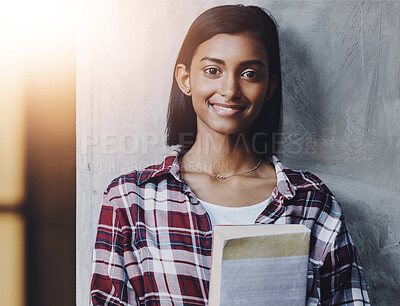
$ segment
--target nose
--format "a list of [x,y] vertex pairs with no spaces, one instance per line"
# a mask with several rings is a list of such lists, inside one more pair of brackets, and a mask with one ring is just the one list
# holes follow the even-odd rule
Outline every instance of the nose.
[[225,76],[221,78],[221,82],[219,92],[221,96],[228,100],[233,100],[231,99],[237,98],[241,96],[240,86],[239,81],[237,77],[234,73],[230,73],[225,75]]

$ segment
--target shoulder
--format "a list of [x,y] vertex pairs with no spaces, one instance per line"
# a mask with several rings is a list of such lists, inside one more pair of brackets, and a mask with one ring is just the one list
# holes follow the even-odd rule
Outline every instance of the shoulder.
[[302,170],[295,170],[283,165],[281,161],[275,157],[274,162],[277,175],[277,179],[278,189],[285,199],[285,206],[287,210],[291,215],[311,223],[315,222],[321,224],[327,222],[337,222],[343,219],[343,212],[341,206],[325,183],[316,175],[308,171]]
[[341,206],[325,183],[316,175],[308,171],[300,170],[285,169],[284,171],[293,187],[295,191],[293,201],[300,203],[313,214],[313,218],[316,218],[319,211],[319,218],[327,219],[330,216],[337,220],[342,219],[343,210]]
[[303,191],[316,191],[320,192],[325,193],[330,196],[332,196],[331,192],[325,183],[316,175],[308,171],[302,170],[295,170],[287,168],[283,170],[287,176],[293,186],[295,186],[296,190]]
[[292,193],[302,191],[314,191],[324,193],[330,196],[332,196],[331,192],[323,181],[316,175],[308,171],[304,170],[298,170],[292,169],[284,165],[280,159],[274,154],[271,158],[271,161],[274,165],[277,177],[278,184],[288,184],[288,189],[292,191]]
[[142,170],[135,170],[125,174],[123,174],[113,179],[108,185],[104,193],[103,197],[102,210],[104,211],[115,212],[116,216],[121,224],[132,226],[137,222],[141,213],[146,206],[146,203],[153,197],[149,197],[150,189],[157,190],[157,186],[151,187],[151,184],[147,183],[141,183],[141,176],[146,172],[146,168]]
[[168,181],[168,188],[173,188],[177,183],[180,178],[180,174],[178,160],[179,150],[173,150],[170,154],[166,155],[160,163],[147,166],[143,169],[139,170],[134,170],[128,173],[120,175],[112,180],[108,185],[104,194],[112,198],[113,197],[119,197],[129,195],[130,193],[141,194],[150,190],[158,190],[157,185],[164,184]]
[[111,180],[106,189],[105,194],[109,193],[113,190],[117,189],[118,187],[127,183],[130,184],[137,185],[138,179],[138,170],[134,170],[128,173],[124,174],[123,174]]
[[155,171],[159,165],[151,165],[141,170],[134,170],[128,173],[123,174],[111,180],[106,189],[105,194],[111,194],[120,193],[123,191],[135,190],[139,188],[145,188],[146,182],[154,175]]

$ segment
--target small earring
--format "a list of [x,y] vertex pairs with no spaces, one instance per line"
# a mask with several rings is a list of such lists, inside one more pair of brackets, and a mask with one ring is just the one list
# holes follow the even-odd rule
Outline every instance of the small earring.
[[186,92],[189,93],[192,91],[190,89],[186,89]]

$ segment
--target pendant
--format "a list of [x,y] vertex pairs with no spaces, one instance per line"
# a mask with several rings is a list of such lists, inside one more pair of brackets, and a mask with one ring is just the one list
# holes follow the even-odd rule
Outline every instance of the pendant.
[[226,178],[224,176],[220,175],[215,175],[215,177],[219,180],[223,180]]

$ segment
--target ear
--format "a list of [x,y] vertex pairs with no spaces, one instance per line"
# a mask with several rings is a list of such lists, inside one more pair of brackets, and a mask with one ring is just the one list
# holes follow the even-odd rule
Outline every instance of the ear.
[[190,96],[191,96],[190,79],[190,75],[186,68],[187,67],[183,64],[179,64],[176,66],[175,73],[175,78],[180,89],[185,95]]
[[277,84],[277,80],[278,80],[276,73],[275,75],[274,73],[269,81],[269,82],[266,95],[264,100],[264,104],[265,103],[270,100],[274,93]]

